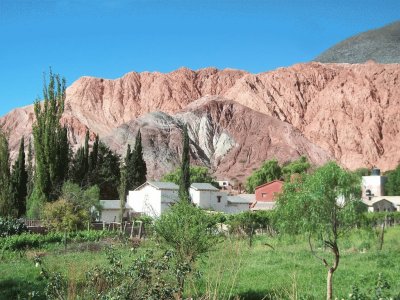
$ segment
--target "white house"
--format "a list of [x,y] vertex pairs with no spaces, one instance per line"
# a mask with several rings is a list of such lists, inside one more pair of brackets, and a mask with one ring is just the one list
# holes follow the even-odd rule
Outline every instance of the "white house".
[[153,217],[157,217],[161,215],[172,203],[178,200],[178,192],[179,188],[176,184],[169,182],[164,182],[148,181],[132,191],[129,191],[127,198],[127,207],[131,212],[136,213],[142,213],[149,216]]
[[382,196],[385,194],[384,191],[384,186],[387,180],[387,177],[383,176],[380,175],[380,170],[375,168],[372,171],[371,176],[363,176],[362,179],[362,196],[364,199],[369,198],[376,196]]
[[368,205],[368,211],[373,212],[385,212],[400,211],[400,196],[379,196],[377,197],[371,197],[371,200],[365,200],[364,198],[363,202],[367,205]]
[[220,188],[225,189],[227,189],[230,185],[230,184],[229,180],[219,180],[217,181],[220,187]]
[[383,212],[400,211],[400,196],[385,196],[385,191],[384,186],[387,181],[387,177],[381,175],[379,169],[375,168],[371,171],[371,176],[362,176],[362,197],[363,201],[368,207],[368,211],[373,212]]
[[201,208],[208,210],[220,211],[224,211],[224,208],[227,204],[227,194],[219,191],[219,189],[208,183],[193,183],[190,187],[189,191],[192,202]]
[[[126,207],[129,213],[141,213],[153,217],[158,217],[170,207],[172,203],[176,202],[179,198],[178,193],[179,188],[176,184],[169,182],[162,182],[148,181],[133,191],[129,191],[127,198],[127,203]],[[208,183],[193,183],[190,187],[189,191],[192,202],[201,208],[208,210],[218,211],[228,213],[237,213],[242,211],[249,210],[250,200],[242,198],[228,200],[227,194],[219,191],[219,189]]]

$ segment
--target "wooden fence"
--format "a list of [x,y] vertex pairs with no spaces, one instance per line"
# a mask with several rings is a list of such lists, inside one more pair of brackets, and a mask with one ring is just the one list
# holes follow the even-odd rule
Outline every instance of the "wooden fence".
[[[115,231],[119,231],[123,233],[131,238],[142,238],[145,233],[144,226],[142,221],[135,221],[131,222],[112,222],[108,223],[104,222],[93,222],[88,225],[88,230],[100,230]],[[39,233],[43,234],[47,233],[47,229],[40,220],[23,219],[24,224],[25,224],[30,232],[35,233]]]

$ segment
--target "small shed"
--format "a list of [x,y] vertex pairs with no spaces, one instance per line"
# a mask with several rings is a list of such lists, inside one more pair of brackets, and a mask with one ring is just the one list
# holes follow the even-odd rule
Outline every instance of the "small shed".
[[115,222],[119,221],[120,207],[120,200],[100,200],[100,203],[102,207],[102,210],[99,217],[100,221],[108,223],[113,222]]

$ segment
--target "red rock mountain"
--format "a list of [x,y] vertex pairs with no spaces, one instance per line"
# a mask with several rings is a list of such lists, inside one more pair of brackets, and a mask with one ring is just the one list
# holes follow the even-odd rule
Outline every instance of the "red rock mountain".
[[[180,125],[184,120],[190,124],[192,155],[198,162],[212,167],[218,175],[231,177],[246,176],[264,160],[276,157],[282,162],[305,154],[315,163],[320,164],[329,159],[334,159],[349,169],[376,165],[385,170],[394,168],[400,159],[400,153],[397,149],[400,144],[400,65],[368,63],[362,64],[335,64],[307,63],[258,74],[253,74],[236,70],[219,70],[210,68],[194,71],[183,68],[167,74],[155,73],[129,73],[119,79],[109,80],[82,76],[67,89],[66,109],[62,120],[70,129],[70,139],[73,144],[80,144],[86,128],[97,133],[116,150],[123,154],[127,142],[131,142],[138,127],[143,127],[144,136],[152,136],[145,144],[145,158],[148,164],[156,166],[162,161],[162,166],[152,167],[151,176],[157,177],[177,164],[180,145]],[[34,118],[32,107],[19,108],[0,119],[0,124],[10,132],[10,147],[16,152],[19,138],[23,135],[29,136]],[[168,160],[157,160],[154,149],[158,149],[158,153],[166,153]]]

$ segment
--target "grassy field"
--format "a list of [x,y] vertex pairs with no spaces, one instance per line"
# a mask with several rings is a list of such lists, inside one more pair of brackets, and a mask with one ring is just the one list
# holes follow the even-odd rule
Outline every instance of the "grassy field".
[[[227,238],[220,242],[212,252],[198,264],[202,276],[194,282],[188,283],[187,296],[208,295],[210,299],[325,299],[326,270],[320,261],[311,255],[306,242],[302,237],[292,238],[274,238],[258,235],[252,248],[248,247],[246,240],[235,238]],[[69,244],[66,249],[61,245],[56,245],[43,249],[15,252],[3,251],[0,256],[0,299],[28,299],[31,292],[31,299],[42,299],[45,283],[40,274],[40,269],[34,266],[33,257],[39,254],[50,271],[60,271],[70,279],[70,289],[74,289],[74,284],[85,279],[85,272],[97,265],[106,264],[106,257],[103,250],[105,244],[114,243],[114,247],[123,255],[123,262],[128,263],[134,258],[130,249],[131,245],[110,241],[101,243],[91,243]],[[341,256],[340,265],[334,276],[334,296],[339,299],[347,299],[353,285],[357,285],[361,291],[373,296],[379,272],[383,274],[390,286],[390,295],[400,295],[400,227],[388,229],[382,251],[377,251],[377,237],[373,232],[355,231],[340,242]],[[153,241],[147,241],[140,247],[143,249],[156,247]],[[318,255],[324,255],[330,259],[329,253],[318,247]]]

